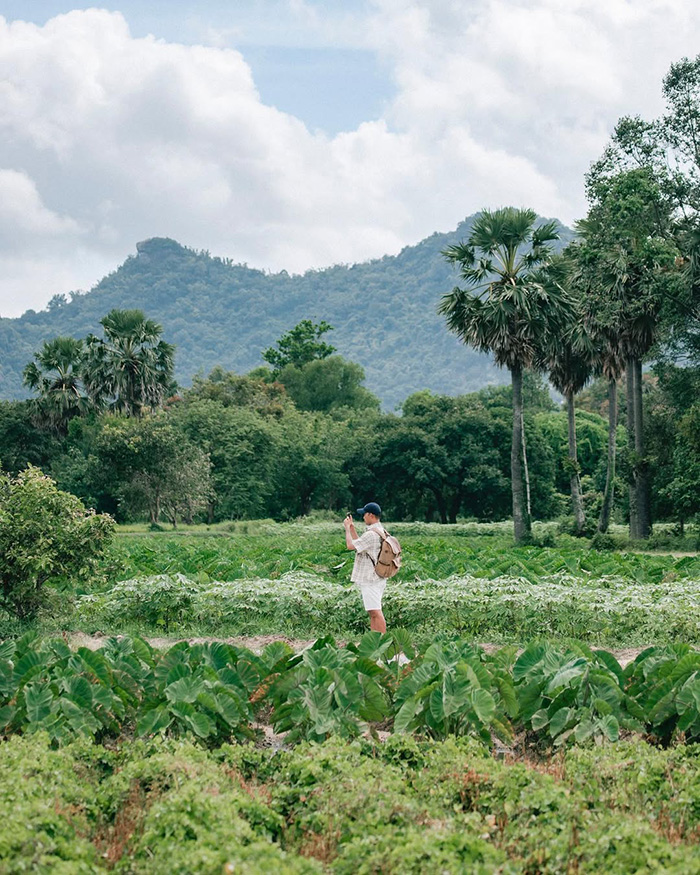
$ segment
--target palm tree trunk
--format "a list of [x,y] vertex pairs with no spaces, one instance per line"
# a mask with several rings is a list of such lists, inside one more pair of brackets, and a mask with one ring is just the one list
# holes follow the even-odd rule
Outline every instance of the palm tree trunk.
[[618,411],[617,394],[617,381],[611,377],[608,388],[609,408],[609,423],[607,469],[605,492],[598,525],[598,531],[604,534],[608,530],[614,497],[614,489],[616,458],[616,436]]
[[643,421],[643,398],[642,363],[640,358],[636,358],[633,363],[635,375],[634,390],[634,422],[635,454],[636,466],[635,471],[637,519],[637,538],[646,539],[651,535],[651,520],[648,471],[645,456],[645,447]]
[[524,423],[524,416],[521,409],[521,436],[522,454],[525,483],[527,517],[531,519],[532,512],[531,509],[531,500],[530,481],[527,454],[526,439]]
[[577,441],[575,419],[574,394],[572,390],[566,393],[568,424],[568,442],[569,458],[571,465],[570,487],[572,500],[572,506],[575,523],[575,529],[578,536],[582,535],[585,522],[585,517],[581,492],[579,469],[577,458]]
[[518,365],[511,369],[511,375],[513,395],[513,424],[511,454],[511,472],[514,537],[516,543],[523,543],[528,540],[531,532],[531,524],[529,516],[524,507],[524,495],[521,465],[522,429],[522,368]]
[[635,387],[636,375],[633,357],[628,357],[626,364],[626,397],[629,467],[628,482],[630,538],[635,539],[639,537],[639,526],[637,500],[636,470],[637,466],[635,460],[636,451],[635,428],[636,423],[635,410]]

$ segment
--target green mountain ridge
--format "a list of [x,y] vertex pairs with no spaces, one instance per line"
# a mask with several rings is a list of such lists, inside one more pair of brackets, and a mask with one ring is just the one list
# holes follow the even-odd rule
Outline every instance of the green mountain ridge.
[[[328,321],[335,329],[327,338],[341,355],[364,366],[367,387],[380,397],[385,408],[392,409],[413,392],[423,389],[445,394],[460,394],[507,381],[507,374],[495,367],[489,358],[463,346],[446,328],[436,309],[442,296],[457,283],[457,273],[439,253],[447,246],[469,236],[473,215],[449,233],[435,233],[414,246],[406,246],[399,254],[352,265],[339,265],[298,275],[268,273],[185,247],[168,238],[153,238],[137,244],[137,252],[85,294],[75,294],[65,303],[55,299],[45,311],[28,311],[18,318],[0,318],[0,399],[20,399],[29,395],[22,384],[22,370],[44,341],[61,334],[82,337],[91,332],[101,334],[99,322],[112,308],[139,308],[164,326],[163,338],[176,345],[176,379],[187,386],[196,373],[207,374],[216,364],[241,374],[263,363],[260,353],[301,320]],[[561,247],[572,239],[573,232],[561,224]]]

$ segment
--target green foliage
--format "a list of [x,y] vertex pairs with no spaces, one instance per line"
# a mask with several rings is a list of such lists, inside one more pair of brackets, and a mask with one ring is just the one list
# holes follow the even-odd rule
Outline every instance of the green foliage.
[[481,649],[458,640],[433,643],[397,689],[394,728],[397,732],[422,731],[435,738],[474,733],[485,742],[491,743],[493,734],[505,740],[513,738],[509,718],[517,717],[517,705],[512,680],[503,664],[503,654],[499,660],[489,659]]
[[273,366],[273,376],[277,377],[287,366],[300,369],[314,361],[325,359],[335,351],[335,347],[321,341],[321,337],[329,331],[333,330],[333,326],[324,321],[314,324],[311,320],[305,319],[283,335],[276,343],[277,349],[273,347],[269,348],[262,353],[262,358]]
[[0,474],[0,606],[10,614],[23,619],[34,618],[45,603],[47,583],[58,587],[70,580],[83,580],[94,574],[96,567],[112,537],[114,525],[112,518],[86,510],[78,499],[57,489],[55,483],[37,468],[29,467],[15,478]]
[[321,638],[299,656],[289,656],[285,664],[277,667],[280,675],[271,686],[269,696],[274,708],[271,719],[277,732],[287,732],[289,741],[304,738],[315,741],[322,741],[330,736],[353,737],[366,730],[366,721],[380,721],[389,714],[389,704],[384,687],[387,677],[386,668],[381,658],[392,645],[392,636],[372,632],[365,635],[356,648],[338,648],[332,638]]
[[557,746],[573,741],[580,743],[591,739],[617,741],[621,728],[641,730],[642,726],[636,718],[639,710],[628,698],[624,690],[622,669],[612,655],[604,651],[592,651],[583,645],[574,645],[567,650],[544,644],[530,644],[519,657],[513,668],[521,719],[525,725],[534,732],[543,733]]

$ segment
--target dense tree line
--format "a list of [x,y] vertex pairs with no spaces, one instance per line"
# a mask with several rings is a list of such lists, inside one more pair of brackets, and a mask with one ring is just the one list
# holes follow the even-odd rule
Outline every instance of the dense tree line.
[[[24,380],[39,396],[31,402],[4,403],[0,410],[1,464],[10,472],[32,462],[49,469],[60,485],[121,519],[146,514],[151,522],[265,516],[283,519],[322,509],[336,512],[377,497],[393,518],[454,521],[461,516],[496,519],[512,515],[516,542],[531,538],[531,520],[571,513],[573,533],[606,532],[613,514],[628,521],[632,538],[648,538],[654,517],[676,519],[681,527],[698,512],[700,417],[697,389],[700,382],[700,192],[700,57],[673,65],[663,84],[668,110],[659,120],[621,119],[607,148],[586,177],[589,211],[563,252],[556,247],[560,230],[555,222],[541,222],[533,211],[508,207],[476,216],[465,239],[442,249],[443,260],[459,269],[459,285],[444,295],[438,309],[459,339],[510,372],[511,386],[454,397],[423,391],[405,397],[399,414],[382,413],[378,399],[364,386],[364,367],[339,355],[324,338],[331,324],[304,319],[260,355],[267,364],[241,376],[218,367],[180,394],[175,393],[172,346],[161,339],[161,328],[139,311],[114,310],[101,320],[105,337],[60,337],[45,343],[25,369]],[[544,377],[564,396],[565,410],[556,410],[542,384]],[[375,324],[388,316],[378,293],[367,302]],[[594,410],[575,412],[582,402],[604,408],[608,426]],[[362,351],[372,362],[381,356],[370,344]]]

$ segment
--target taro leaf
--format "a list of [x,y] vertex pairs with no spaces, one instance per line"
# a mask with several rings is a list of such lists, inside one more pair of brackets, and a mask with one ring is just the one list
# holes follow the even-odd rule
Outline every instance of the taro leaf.
[[394,732],[399,733],[405,733],[409,732],[417,725],[416,716],[422,707],[420,702],[415,699],[408,699],[401,707],[394,717]]
[[165,679],[165,684],[169,685],[182,678],[189,677],[192,675],[192,671],[189,665],[182,663],[176,663],[169,671]]
[[598,697],[593,700],[592,704],[592,708],[598,715],[603,716],[608,715],[612,713],[613,709],[610,703],[604,699]]
[[52,639],[46,643],[48,648],[59,660],[67,659],[70,658],[72,654],[71,650],[63,639]]
[[594,650],[594,656],[596,660],[614,674],[617,679],[620,686],[624,686],[624,672],[618,661],[611,652],[603,650]]
[[235,664],[236,660],[235,654],[229,646],[223,642],[213,642],[204,647],[203,656],[206,662],[218,671],[230,663]]
[[378,721],[387,716],[388,710],[387,700],[380,686],[373,680],[363,678],[361,681],[363,694],[360,706],[358,712],[363,720],[372,721]]
[[16,687],[13,675],[13,667],[11,662],[6,660],[0,660],[0,696],[9,698],[15,691]]
[[[314,724],[319,725],[326,725],[331,713],[332,705],[332,694],[330,690],[326,688],[317,686],[312,686],[300,691],[303,696],[303,700],[310,717]],[[332,719],[328,725],[328,729],[321,730],[320,734],[331,730],[332,726]]]
[[156,733],[165,730],[172,722],[173,718],[168,709],[163,706],[156,706],[143,713],[138,720],[136,728],[138,735],[142,736]]
[[111,672],[108,664],[104,656],[100,653],[89,649],[85,647],[80,647],[77,652],[85,668],[95,676],[99,680],[101,684],[109,685],[111,678]]
[[356,649],[358,655],[367,659],[375,662],[385,656],[386,652],[392,647],[393,641],[393,637],[389,634],[376,631],[370,631],[363,635]]
[[16,708],[8,704],[0,708],[0,727],[3,728],[7,726],[14,718],[17,712]]
[[136,656],[139,659],[150,667],[154,667],[154,652],[152,647],[145,641],[138,637],[134,637],[132,641],[133,652]]
[[269,644],[263,649],[261,656],[261,660],[269,671],[276,671],[280,669],[279,663],[286,662],[289,657],[295,655],[292,649],[286,642],[277,641]]
[[49,714],[54,700],[54,696],[48,684],[39,684],[35,683],[26,685],[24,692],[25,705],[28,719],[30,723],[38,723],[46,718]]
[[561,733],[567,727],[571,720],[575,718],[576,712],[573,708],[561,708],[553,714],[550,720],[549,730],[552,737],[555,737]]
[[585,673],[588,668],[588,663],[586,659],[582,658],[578,658],[573,661],[566,664],[556,673],[546,687],[545,692],[548,695],[563,687],[569,687],[572,681]]
[[516,683],[522,680],[529,675],[539,670],[542,661],[548,648],[543,644],[530,644],[521,654],[516,661],[513,670],[513,678]]
[[69,699],[79,707],[84,710],[88,710],[92,708],[93,704],[93,697],[91,684],[82,676],[70,678],[65,686],[65,691]]
[[166,698],[173,703],[186,703],[190,704],[194,702],[203,689],[202,680],[192,677],[183,677],[168,685],[164,691]]
[[206,738],[214,732],[214,725],[207,715],[195,709],[193,705],[187,702],[181,701],[177,702],[173,702],[170,707],[171,712],[183,723],[191,729],[199,737]]
[[683,686],[676,696],[676,705],[679,713],[684,714],[690,710],[696,718],[700,709],[700,680],[695,677],[691,677]]
[[495,714],[496,704],[494,699],[489,691],[482,689],[472,690],[470,696],[472,705],[477,716],[483,723],[488,724]]
[[335,674],[336,680],[333,690],[333,698],[342,710],[355,710],[361,704],[363,695],[363,690],[357,675],[349,669],[341,669]]
[[17,663],[14,669],[13,682],[16,688],[19,688],[26,684],[30,679],[41,672],[48,665],[45,654],[34,651],[27,651]]
[[74,731],[81,734],[93,736],[100,728],[100,723],[90,711],[82,708],[77,704],[66,697],[61,697],[58,701],[61,710],[65,716],[69,724]]
[[97,685],[92,685],[92,692],[94,705],[108,713],[114,713],[121,718],[125,715],[125,708],[123,703],[119,697],[114,694],[111,689]]
[[700,653],[696,652],[692,652],[682,657],[676,664],[673,669],[671,676],[671,680],[675,682],[686,679],[688,675],[700,669]]
[[594,734],[595,726],[591,719],[584,719],[574,728],[574,737],[578,743],[582,743],[589,739]]
[[538,731],[548,725],[550,721],[549,716],[546,709],[540,709],[533,714],[531,718],[531,726],[534,731]]
[[[236,667],[236,673],[238,680],[238,685],[242,685],[243,689],[250,695],[257,688],[267,672],[262,666],[257,659],[253,661],[239,658]],[[223,680],[220,672],[219,677]],[[226,669],[221,670],[226,672]]]
[[0,660],[10,660],[14,656],[16,648],[16,644],[14,640],[9,640],[5,641],[0,641]]
[[392,656],[402,652],[411,660],[415,658],[416,652],[412,642],[410,633],[405,629],[400,628],[394,630],[390,633],[393,641]]
[[213,708],[223,719],[228,726],[233,728],[239,725],[242,721],[247,719],[245,714],[241,710],[235,696],[225,689],[219,688],[212,696],[213,704]]
[[619,739],[619,724],[617,718],[611,714],[602,718],[599,722],[604,735],[609,741],[614,742]]
[[377,664],[377,662],[368,658],[359,656],[355,661],[353,668],[356,671],[369,677],[386,676],[386,668]]
[[518,702],[513,682],[509,676],[501,676],[499,675],[494,678],[494,682],[503,701],[508,716],[512,719],[516,717],[518,713]]

